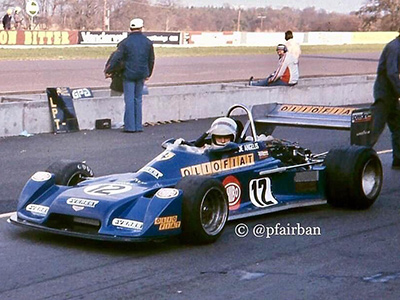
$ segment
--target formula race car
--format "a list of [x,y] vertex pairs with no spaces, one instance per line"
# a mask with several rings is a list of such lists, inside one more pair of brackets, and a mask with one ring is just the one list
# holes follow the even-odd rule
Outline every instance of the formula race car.
[[[200,138],[201,142],[172,139],[163,143],[164,151],[137,172],[93,177],[93,171],[86,163],[62,160],[53,164],[45,171],[37,172],[28,180],[19,197],[17,212],[8,219],[10,223],[59,234],[94,239],[117,241],[136,241],[151,240],[178,235],[186,242],[201,243],[215,242],[222,233],[227,221],[297,207],[328,203],[334,206],[356,209],[365,209],[371,206],[379,195],[382,184],[382,166],[379,158],[373,149],[363,146],[370,134],[371,113],[365,109],[275,104],[248,106],[238,104],[231,106],[226,116],[236,120],[238,125],[236,139],[222,147],[213,147],[207,132]],[[324,153],[316,154],[294,143],[271,137],[273,130],[277,125],[298,126],[351,130],[351,145],[336,148]]]

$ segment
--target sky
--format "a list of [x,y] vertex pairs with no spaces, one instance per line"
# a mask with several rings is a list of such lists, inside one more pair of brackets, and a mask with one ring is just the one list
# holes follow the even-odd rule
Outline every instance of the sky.
[[244,9],[252,7],[264,7],[281,8],[286,6],[298,9],[303,9],[307,7],[315,7],[315,9],[323,9],[329,12],[347,13],[358,10],[362,6],[369,0],[303,0],[179,0],[178,2],[185,6],[221,6],[227,3],[233,6],[240,6],[244,8]]

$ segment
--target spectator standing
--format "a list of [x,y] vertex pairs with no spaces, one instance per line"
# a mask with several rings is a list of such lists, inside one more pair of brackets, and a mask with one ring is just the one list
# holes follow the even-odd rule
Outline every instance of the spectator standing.
[[12,13],[12,9],[10,7],[7,11],[7,12],[3,17],[2,22],[4,30],[10,30],[11,28]]
[[371,107],[373,114],[373,121],[372,138],[371,147],[375,144],[379,138],[387,123],[391,133],[393,153],[392,169],[400,169],[400,108],[399,104],[400,92],[400,80],[399,76],[400,60],[400,35],[385,46],[380,57],[377,70],[377,76],[374,85],[374,102]]
[[297,84],[299,78],[298,61],[293,55],[289,53],[287,47],[283,44],[279,44],[276,49],[279,59],[279,63],[277,69],[266,78],[266,79],[254,82],[252,77],[250,78],[249,83],[250,86],[291,86]]
[[20,7],[16,7],[15,10],[13,18],[14,18],[14,25],[16,30],[21,30],[22,28],[22,24],[23,18],[20,13],[22,9]]
[[142,99],[144,83],[152,74],[155,61],[153,43],[142,33],[143,27],[143,19],[136,18],[130,21],[130,35],[120,43],[116,52],[111,58],[108,66],[104,73],[111,74],[123,64],[124,68],[123,75],[123,86],[125,106],[124,121],[124,132],[139,132],[143,131],[142,120]]
[[292,31],[289,30],[285,32],[285,38],[286,42],[285,44],[287,48],[289,53],[291,53],[298,61],[301,54],[301,49],[299,44],[293,39],[293,35]]
[[116,50],[112,52],[109,58],[106,63],[105,68],[105,78],[111,78],[110,90],[111,88],[110,96],[121,96],[123,93],[123,74],[124,66],[122,62],[123,61],[121,61],[119,66],[115,67],[112,73],[106,73],[106,70],[109,68],[110,62],[115,54],[116,54]]

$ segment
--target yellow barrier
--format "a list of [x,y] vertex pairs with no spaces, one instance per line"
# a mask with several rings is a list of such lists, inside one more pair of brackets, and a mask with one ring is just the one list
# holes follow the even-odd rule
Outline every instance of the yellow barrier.
[[399,33],[397,32],[354,32],[352,36],[352,44],[385,44],[394,39],[395,37],[399,35]]

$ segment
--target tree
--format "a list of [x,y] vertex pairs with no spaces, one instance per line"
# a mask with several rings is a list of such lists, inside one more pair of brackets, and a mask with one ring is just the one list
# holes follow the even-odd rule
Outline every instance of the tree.
[[[288,7],[284,7],[280,9],[274,9],[268,6],[255,8],[242,9],[226,4],[221,7],[185,7],[181,5],[179,0],[38,0],[40,4],[40,11],[34,22],[41,25],[35,29],[68,30],[103,30],[105,8],[110,11],[110,30],[121,31],[128,31],[130,19],[137,17],[142,18],[145,23],[145,30],[151,31],[236,31],[240,21],[240,31],[267,31],[283,32],[287,30],[300,31],[357,31],[361,26],[361,15],[329,13],[323,10],[317,10],[313,7],[301,10]],[[389,30],[393,29],[389,24],[399,24],[399,0],[370,0],[370,6],[365,6],[362,15],[364,19],[372,18],[368,24],[375,24],[372,30],[377,26],[384,26]],[[27,0],[0,0],[0,7],[4,12],[10,7],[20,6],[24,8]],[[379,9],[379,14],[374,10]],[[375,9],[371,10],[371,4]]]
[[366,30],[383,30],[394,31],[399,29],[400,17],[400,0],[369,0],[368,3],[361,7],[359,11],[358,10],[356,14],[362,19],[362,28]]

